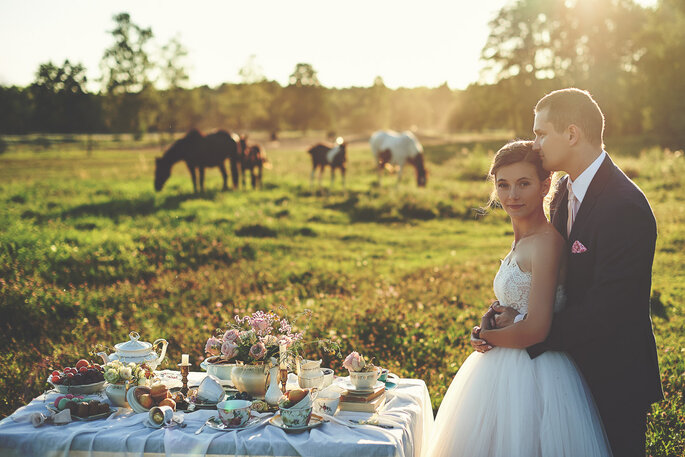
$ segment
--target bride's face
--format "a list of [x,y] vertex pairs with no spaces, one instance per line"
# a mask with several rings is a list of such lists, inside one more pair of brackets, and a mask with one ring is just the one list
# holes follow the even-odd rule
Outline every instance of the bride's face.
[[518,162],[510,165],[504,166],[497,171],[495,178],[495,182],[498,198],[504,209],[512,218],[524,218],[538,211],[542,210],[543,200],[549,190],[550,180],[541,181],[538,176],[534,165],[527,162]]

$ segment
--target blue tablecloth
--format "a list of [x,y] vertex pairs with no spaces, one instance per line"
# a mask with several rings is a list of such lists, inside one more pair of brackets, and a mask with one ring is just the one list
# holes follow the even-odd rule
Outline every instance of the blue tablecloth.
[[[379,415],[382,423],[394,425],[392,429],[381,428],[373,425],[353,425],[347,419],[366,419],[372,414],[340,411],[328,422],[310,430],[295,434],[286,432],[270,424],[266,415],[259,424],[245,430],[225,432],[205,427],[202,433],[196,436],[195,431],[210,417],[217,413],[212,410],[200,410],[184,414],[185,428],[153,429],[144,425],[147,414],[134,414],[129,408],[121,408],[109,418],[87,422],[75,421],[61,427],[50,424],[34,427],[30,421],[31,413],[48,411],[46,407],[57,396],[55,392],[42,395],[0,422],[0,455],[23,457],[37,456],[100,456],[116,454],[131,456],[163,455],[168,456],[195,455],[304,456],[331,457],[353,456],[424,457],[433,424],[433,417],[429,393],[423,380],[401,379],[396,388],[387,391],[386,403]],[[197,383],[204,377],[204,373],[191,373],[190,384]],[[175,372],[160,372],[168,377],[172,384],[181,377]]]

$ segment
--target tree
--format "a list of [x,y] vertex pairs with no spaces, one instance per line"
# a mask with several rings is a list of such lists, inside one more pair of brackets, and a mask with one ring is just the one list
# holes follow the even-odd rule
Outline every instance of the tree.
[[73,64],[66,60],[60,68],[51,62],[41,64],[36,74],[36,79],[29,89],[33,102],[33,116],[32,125],[35,130],[46,132],[92,132],[95,120],[93,116],[94,103],[92,98],[86,93],[85,86],[87,82],[85,66],[78,64]]
[[160,87],[166,90],[160,94],[159,112],[157,118],[158,130],[162,132],[166,131],[172,133],[178,130],[184,116],[182,108],[187,102],[187,93],[183,88],[190,78],[184,65],[184,58],[189,54],[178,37],[173,37],[167,44],[161,47],[158,67]]
[[293,86],[301,87],[306,86],[313,86],[318,87],[322,85],[318,79],[317,72],[314,70],[312,65],[307,63],[298,63],[295,68],[294,72],[289,76],[289,84]]
[[283,91],[284,114],[290,125],[296,129],[304,131],[313,128],[327,128],[330,122],[329,113],[324,89],[318,81],[317,73],[309,63],[298,63],[289,78],[290,84]]
[[645,129],[656,134],[664,145],[676,148],[685,148],[685,84],[685,24],[685,4],[679,0],[662,0],[655,11],[650,16],[643,33],[639,40],[641,57],[637,64],[641,90],[637,94],[644,94],[640,99],[643,108],[641,112]]
[[262,67],[256,62],[256,55],[251,54],[248,59],[244,66],[239,70],[239,76],[241,77],[241,81],[245,84],[253,84],[262,82],[266,80],[266,77],[264,76]]
[[489,82],[509,81],[503,86],[512,108],[511,126],[518,132],[529,132],[532,117],[530,113],[533,104],[542,94],[540,81],[554,80],[557,87],[576,85],[589,90],[612,112],[607,113],[608,127],[619,127],[624,124],[621,118],[629,101],[628,92],[636,60],[635,47],[636,34],[644,20],[644,11],[631,0],[518,0],[502,8],[490,24],[491,32],[481,55],[488,64],[480,79]]
[[103,74],[102,80],[106,91],[111,125],[115,131],[133,131],[140,134],[152,123],[151,119],[154,106],[154,88],[151,81],[151,73],[154,65],[150,58],[146,48],[153,35],[151,28],[144,28],[132,23],[129,13],[121,13],[113,17],[116,24],[115,28],[111,32],[115,42],[111,47],[105,50],[101,63]]

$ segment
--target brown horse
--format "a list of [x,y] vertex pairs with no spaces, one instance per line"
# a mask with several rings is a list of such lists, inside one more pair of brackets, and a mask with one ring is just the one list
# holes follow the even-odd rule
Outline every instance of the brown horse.
[[160,191],[170,176],[172,166],[181,160],[185,161],[191,175],[194,192],[197,192],[196,170],[199,170],[200,188],[204,192],[204,172],[206,167],[218,167],[223,177],[223,185],[222,190],[227,190],[227,173],[224,163],[226,159],[230,159],[231,173],[234,189],[238,184],[238,169],[239,157],[237,140],[223,129],[205,136],[196,129],[192,129],[182,138],[172,144],[162,157],[156,159],[155,178],[154,185],[156,191]]
[[242,184],[243,188],[246,188],[245,177],[245,172],[249,170],[251,177],[252,188],[254,189],[258,186],[261,190],[262,184],[263,169],[268,163],[266,153],[260,145],[256,144],[249,146],[247,143],[247,135],[241,135],[239,143],[241,154],[241,166]]
[[308,152],[311,156],[312,160],[312,169],[310,179],[310,186],[313,185],[315,170],[319,167],[319,185],[320,185],[325,166],[330,166],[331,170],[331,186],[333,182],[336,168],[340,168],[341,171],[342,183],[345,188],[346,161],[346,145],[342,138],[338,138],[335,146],[330,146],[323,143],[319,143],[309,149]]

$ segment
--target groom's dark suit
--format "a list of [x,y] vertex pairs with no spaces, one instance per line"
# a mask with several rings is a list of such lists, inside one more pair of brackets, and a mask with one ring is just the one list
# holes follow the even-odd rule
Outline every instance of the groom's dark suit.
[[570,236],[566,237],[567,203],[566,177],[562,179],[551,205],[551,219],[556,228],[567,240],[567,265],[566,288],[568,298],[566,307],[554,316],[551,329],[547,340],[527,349],[532,359],[547,350],[565,351],[574,359],[592,391],[615,456],[631,455],[635,452],[625,448],[618,442],[631,432],[636,433],[636,416],[644,431],[644,414],[650,404],[663,398],[650,312],[651,273],[656,241],[656,222],[648,202],[641,190],[620,171],[607,155],[593,178],[576,216]]

